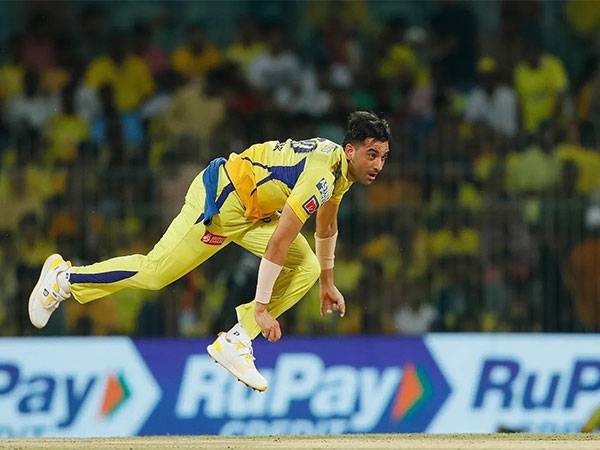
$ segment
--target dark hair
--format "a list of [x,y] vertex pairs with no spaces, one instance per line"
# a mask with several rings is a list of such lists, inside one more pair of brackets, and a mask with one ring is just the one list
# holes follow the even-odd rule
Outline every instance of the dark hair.
[[373,138],[382,142],[390,142],[392,137],[390,127],[388,123],[385,119],[379,117],[374,113],[366,111],[356,111],[349,114],[346,134],[342,146],[345,147],[348,143],[355,142],[361,142],[368,138]]

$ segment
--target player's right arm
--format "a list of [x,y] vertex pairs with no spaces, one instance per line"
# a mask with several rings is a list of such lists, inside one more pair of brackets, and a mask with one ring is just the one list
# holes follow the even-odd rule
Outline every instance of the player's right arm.
[[[291,244],[298,235],[304,223],[310,215],[317,211],[320,206],[324,206],[332,195],[334,176],[328,169],[329,162],[326,154],[313,156],[307,160],[305,168],[291,192],[284,207],[276,228],[267,245],[266,250],[259,267],[257,287],[255,298],[255,319],[265,337],[273,342],[281,338],[281,331],[278,323],[270,314],[267,309],[275,282],[280,273],[287,258],[288,251]],[[333,215],[337,215],[337,207]]]
[[291,244],[298,235],[303,225],[303,223],[287,203],[284,207],[276,228],[267,245],[266,250],[259,267],[257,289],[255,297],[255,320],[261,329],[263,336],[273,343],[281,338],[281,330],[278,322],[268,311],[267,306],[271,296],[274,284],[286,260],[289,248]]
[[283,266],[286,261],[289,247],[299,234],[302,227],[303,223],[293,211],[289,204],[286,203],[279,219],[279,222],[267,245],[264,257],[274,263]]

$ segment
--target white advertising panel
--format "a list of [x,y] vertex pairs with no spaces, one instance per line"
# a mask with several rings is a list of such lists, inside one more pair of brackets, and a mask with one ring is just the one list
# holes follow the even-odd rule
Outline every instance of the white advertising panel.
[[9,338],[0,340],[0,437],[19,436],[113,436],[134,435],[142,426],[161,396],[159,388],[131,340],[127,338]]
[[593,411],[600,406],[600,336],[593,335],[491,334],[433,334],[424,338],[430,352],[450,386],[451,393],[426,431],[440,433],[489,433],[504,428],[534,432],[559,432],[578,431]]

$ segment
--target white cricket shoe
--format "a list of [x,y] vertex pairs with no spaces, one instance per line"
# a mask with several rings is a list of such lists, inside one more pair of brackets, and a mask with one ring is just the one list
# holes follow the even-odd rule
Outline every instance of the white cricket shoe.
[[258,391],[262,392],[267,390],[268,384],[266,380],[255,367],[251,341],[245,341],[236,337],[230,338],[226,333],[221,332],[213,343],[207,347],[208,354],[219,364],[231,373],[240,381],[249,387]]
[[57,277],[60,272],[68,270],[71,265],[67,262],[58,254],[53,254],[46,259],[42,269],[40,277],[29,298],[28,310],[31,323],[38,328],[44,328],[53,312],[57,309],[61,302],[70,297],[70,292],[66,292],[60,288]]

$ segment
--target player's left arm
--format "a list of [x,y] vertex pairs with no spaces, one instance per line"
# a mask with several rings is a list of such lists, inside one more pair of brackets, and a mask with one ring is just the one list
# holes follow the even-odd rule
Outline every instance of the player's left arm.
[[340,204],[334,201],[329,201],[324,204],[317,210],[315,239],[317,256],[321,265],[320,284],[320,312],[322,317],[326,314],[330,314],[336,309],[342,318],[345,314],[345,304],[344,297],[334,284],[334,271],[333,273],[335,247],[338,232],[337,221],[337,215]]

